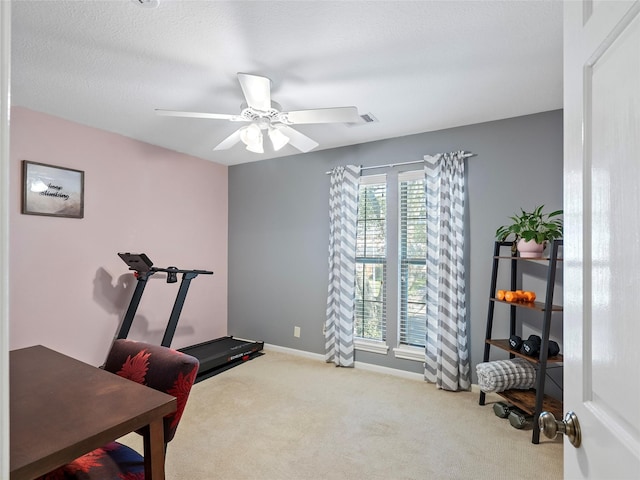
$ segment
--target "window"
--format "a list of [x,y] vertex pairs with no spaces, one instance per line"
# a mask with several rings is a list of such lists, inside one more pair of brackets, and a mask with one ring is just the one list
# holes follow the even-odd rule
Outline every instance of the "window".
[[387,259],[387,233],[386,214],[387,206],[386,175],[375,175],[361,178],[359,190],[359,200],[357,226],[356,257],[356,307],[354,333],[356,341],[373,342],[386,342],[386,281]]
[[426,215],[424,174],[421,170],[398,174],[400,204],[399,223],[399,340],[400,346],[424,347],[426,340]]
[[392,171],[385,175],[362,176],[360,180],[356,248],[356,307],[354,331],[354,341],[356,349],[376,353],[387,354],[389,346],[393,348],[395,357],[415,361],[424,361],[424,349],[426,338],[426,215],[423,170],[399,173]]

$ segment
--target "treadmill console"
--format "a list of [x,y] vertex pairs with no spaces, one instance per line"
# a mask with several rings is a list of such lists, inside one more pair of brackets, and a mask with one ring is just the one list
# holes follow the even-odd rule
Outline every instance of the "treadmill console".
[[153,265],[153,262],[143,253],[139,254],[127,253],[118,253],[118,256],[128,265],[130,270],[134,270],[140,273],[145,273],[149,271]]

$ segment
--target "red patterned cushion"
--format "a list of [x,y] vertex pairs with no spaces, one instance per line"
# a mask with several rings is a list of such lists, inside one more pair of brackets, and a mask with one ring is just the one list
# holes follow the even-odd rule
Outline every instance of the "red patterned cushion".
[[119,339],[114,342],[104,366],[105,370],[115,373],[123,377],[177,397],[177,409],[175,413],[169,415],[164,419],[165,431],[165,442],[169,442],[174,437],[176,429],[184,410],[192,386],[198,371],[199,363],[196,358],[169,348],[125,339]]
[[91,480],[104,479],[133,480],[144,480],[144,458],[129,447],[116,442],[112,442],[91,452],[45,475],[37,480]]

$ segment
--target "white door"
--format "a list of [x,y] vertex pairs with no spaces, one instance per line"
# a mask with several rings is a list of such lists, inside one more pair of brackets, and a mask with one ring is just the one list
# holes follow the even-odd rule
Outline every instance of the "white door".
[[564,218],[565,224],[564,259],[564,380],[565,384],[564,409],[575,411],[581,427],[582,445],[577,449],[564,439],[565,478],[615,479],[640,478],[640,1],[565,1],[564,36],[564,163]]
[[0,0],[0,478],[8,478],[9,474],[9,381],[9,341],[8,337],[9,311],[8,303],[9,291],[8,255],[9,247],[9,214],[10,210],[9,181],[9,122],[10,100],[10,33],[11,3]]

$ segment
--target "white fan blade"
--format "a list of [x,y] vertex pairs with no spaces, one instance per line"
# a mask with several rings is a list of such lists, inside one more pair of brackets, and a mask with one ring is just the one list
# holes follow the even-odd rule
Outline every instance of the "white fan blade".
[[248,106],[256,110],[268,112],[271,108],[271,95],[270,91],[271,87],[271,81],[269,78],[261,76],[242,73],[238,73],[238,79]]
[[240,129],[235,131],[221,142],[214,148],[214,151],[225,150],[230,148],[237,144],[241,140],[240,135]]
[[155,109],[155,112],[159,115],[163,116],[182,117],[198,118],[213,119],[219,119],[235,121],[237,120],[238,115],[224,114],[195,112],[179,111],[166,110],[160,109]]
[[285,113],[288,121],[294,124],[334,123],[362,123],[363,119],[359,116],[357,108],[352,106],[340,107],[316,109],[293,111]]
[[289,144],[293,146],[299,150],[305,153],[313,149],[319,145],[319,144],[310,138],[294,129],[288,126],[284,125],[279,125],[278,128],[284,134],[289,137]]

